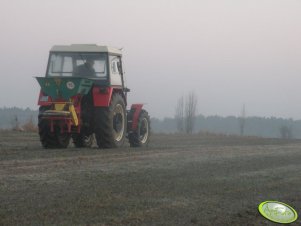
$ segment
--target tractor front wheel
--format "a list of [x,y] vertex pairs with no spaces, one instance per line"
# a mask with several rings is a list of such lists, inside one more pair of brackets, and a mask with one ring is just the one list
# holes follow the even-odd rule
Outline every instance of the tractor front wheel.
[[131,147],[143,147],[147,146],[149,142],[150,132],[150,121],[149,116],[147,111],[143,110],[142,110],[139,116],[138,121],[138,126],[136,130],[129,133],[129,142]]

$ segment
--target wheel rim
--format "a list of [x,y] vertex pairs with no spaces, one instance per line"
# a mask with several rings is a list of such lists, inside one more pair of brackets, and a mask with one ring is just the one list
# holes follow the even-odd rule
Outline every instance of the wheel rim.
[[83,140],[85,144],[91,143],[93,138],[92,135],[84,135]]
[[143,118],[141,122],[141,124],[139,132],[139,138],[141,143],[146,143],[146,142],[148,138],[149,131],[148,120],[145,118]]
[[124,133],[124,113],[123,108],[121,104],[117,104],[114,110],[113,121],[113,129],[114,139],[117,141],[121,141],[123,139]]

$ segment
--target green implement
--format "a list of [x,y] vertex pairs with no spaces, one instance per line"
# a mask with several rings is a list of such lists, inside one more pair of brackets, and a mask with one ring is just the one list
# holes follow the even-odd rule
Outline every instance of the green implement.
[[59,99],[69,100],[72,96],[74,96],[78,94],[87,95],[90,90],[93,84],[93,81],[88,79],[83,78],[53,77],[36,77],[37,81],[38,81],[43,92],[54,100]]

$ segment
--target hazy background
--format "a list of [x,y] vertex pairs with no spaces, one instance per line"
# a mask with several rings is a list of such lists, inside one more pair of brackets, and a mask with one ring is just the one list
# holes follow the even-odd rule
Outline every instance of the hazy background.
[[150,1],[138,0],[85,0],[44,0],[0,0],[0,73],[1,77],[0,90],[0,107],[16,106],[37,109],[38,85],[32,76],[44,76],[46,68],[49,48],[56,44],[93,43],[118,47],[123,47],[127,84],[132,91],[129,97],[129,103],[140,102],[147,103],[146,107],[153,117],[173,116],[177,99],[191,91],[195,92],[198,97],[198,113],[205,115],[239,115],[244,103],[247,116],[271,116],[301,119],[301,0],[188,0],[184,1],[172,0],[154,0]]

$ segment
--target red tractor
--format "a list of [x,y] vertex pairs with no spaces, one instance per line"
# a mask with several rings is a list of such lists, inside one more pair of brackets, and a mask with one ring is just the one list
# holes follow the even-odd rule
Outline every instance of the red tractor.
[[127,137],[131,147],[138,147],[145,146],[149,143],[150,129],[150,121],[148,112],[143,109],[143,104],[133,104],[130,110],[126,110],[127,102],[127,94],[130,90],[125,86],[122,64],[122,52],[118,49],[106,46],[90,45],[84,45],[80,45],[58,46],[54,46],[50,51],[47,69],[45,77],[37,77],[41,89],[38,102],[39,107],[39,121],[38,125],[41,144],[45,148],[65,148],[69,145],[71,137],[76,147],[91,147],[95,136],[98,148],[113,148],[123,146]]

